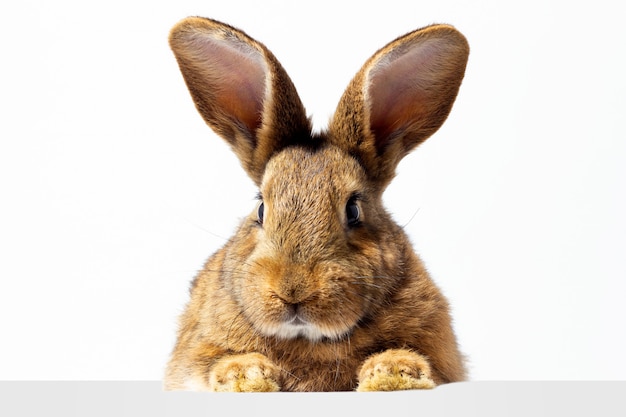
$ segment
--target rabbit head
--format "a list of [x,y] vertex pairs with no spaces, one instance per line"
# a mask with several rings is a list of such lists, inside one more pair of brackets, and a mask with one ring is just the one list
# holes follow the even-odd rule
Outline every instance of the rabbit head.
[[[256,336],[279,341],[296,340],[317,343],[349,339],[354,331],[383,314],[407,279],[429,280],[404,234],[383,207],[382,196],[400,160],[441,126],[451,109],[462,80],[469,50],[465,38],[450,25],[433,25],[394,40],[372,56],[349,84],[326,131],[312,134],[311,124],[294,86],[279,62],[265,46],[229,25],[203,18],[187,18],[174,27],[170,35],[170,44],[197,109],[209,126],[231,146],[251,180],[259,187],[259,200],[234,236],[208,264],[195,283],[191,293],[203,291],[203,308],[224,312],[230,304],[232,311],[211,319],[229,329],[228,342],[213,340],[213,344],[244,352]],[[219,325],[205,331],[206,339],[220,339]],[[197,313],[182,320],[195,320],[210,313]],[[241,340],[241,346],[233,348],[234,340]],[[200,279],[214,282],[203,286]]]

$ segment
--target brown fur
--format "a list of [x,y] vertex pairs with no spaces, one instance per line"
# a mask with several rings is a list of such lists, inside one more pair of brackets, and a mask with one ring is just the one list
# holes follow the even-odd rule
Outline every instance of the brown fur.
[[[206,18],[187,18],[172,29],[170,43],[197,108],[207,123],[232,146],[246,171],[259,187],[265,212],[261,223],[255,209],[225,246],[212,256],[193,282],[189,304],[181,317],[178,339],[167,368],[165,382],[166,389],[204,389],[218,391],[295,391],[380,390],[422,388],[465,379],[465,369],[452,328],[447,301],[432,281],[401,227],[395,224],[382,205],[382,194],[401,158],[438,129],[450,111],[462,80],[468,53],[467,41],[454,28],[444,25],[431,26],[402,36],[377,52],[353,79],[343,96],[327,132],[312,136],[310,123],[290,79],[267,48],[235,28]],[[360,215],[358,225],[348,225],[346,207],[348,203],[357,205]],[[285,324],[296,317],[300,324]]]

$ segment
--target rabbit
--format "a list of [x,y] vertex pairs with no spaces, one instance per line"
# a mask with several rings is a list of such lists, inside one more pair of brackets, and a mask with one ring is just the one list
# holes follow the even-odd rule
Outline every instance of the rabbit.
[[181,315],[176,341],[165,370],[163,389],[244,392],[299,391],[383,391],[433,388],[441,384],[466,380],[466,361],[453,330],[449,304],[428,273],[404,231],[384,208],[381,197],[401,159],[435,132],[448,117],[462,82],[469,54],[467,39],[452,26],[441,24],[427,26],[395,39],[373,55],[350,82],[325,130],[315,133],[294,85],[277,59],[264,45],[230,25],[202,17],[188,17],[176,24],[169,33],[169,43],[196,107],[206,123],[230,145],[248,176],[259,189],[258,199],[231,238],[211,256],[191,284],[189,301]]

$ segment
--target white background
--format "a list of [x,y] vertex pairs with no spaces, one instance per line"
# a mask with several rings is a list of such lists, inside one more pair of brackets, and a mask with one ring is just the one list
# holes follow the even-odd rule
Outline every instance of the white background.
[[403,33],[434,22],[452,23],[468,37],[472,53],[456,105],[443,128],[401,163],[397,177],[385,195],[388,209],[407,230],[436,281],[451,301],[461,347],[468,357],[473,380],[531,380],[626,379],[626,302],[626,125],[626,34],[618,2],[524,1],[330,1],[300,2],[215,0],[163,2],[122,0],[99,2],[27,0],[1,3],[0,17],[0,379],[160,380],[175,334],[177,317],[187,300],[188,284],[209,254],[221,246],[243,216],[253,209],[255,189],[228,148],[203,122],[195,110],[167,44],[168,29],[188,14],[212,17],[241,28],[268,46],[289,71],[317,128],[324,126],[349,80],[375,50]]

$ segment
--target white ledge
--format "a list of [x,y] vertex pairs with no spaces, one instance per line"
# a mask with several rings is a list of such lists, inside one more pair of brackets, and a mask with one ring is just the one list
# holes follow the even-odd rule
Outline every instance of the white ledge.
[[564,416],[626,416],[626,381],[593,382],[589,381],[507,382],[467,382],[444,385],[428,391],[409,391],[378,393],[256,393],[252,394],[216,393],[163,392],[159,381],[135,382],[80,382],[76,381],[60,382],[0,381],[0,416],[45,416],[54,415],[73,416],[185,416],[283,416],[295,417],[302,416],[379,416],[383,417],[402,416],[499,416],[549,416],[553,417]]

